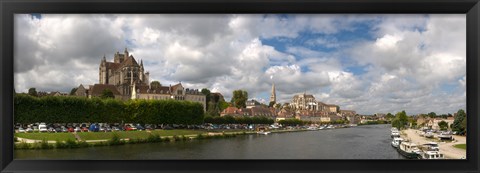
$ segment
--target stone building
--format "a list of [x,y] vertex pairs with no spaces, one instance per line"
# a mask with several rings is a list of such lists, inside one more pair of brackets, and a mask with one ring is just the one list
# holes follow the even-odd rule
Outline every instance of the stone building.
[[206,108],[206,96],[196,89],[184,88],[181,83],[168,86],[156,86],[152,87],[149,82],[149,72],[145,72],[142,60],[139,65],[134,57],[132,56],[126,48],[123,55],[118,52],[114,53],[113,62],[107,62],[105,55],[102,59],[99,66],[99,84],[89,85],[88,89],[81,84],[80,85],[75,93],[76,96],[92,98],[101,96],[105,89],[112,91],[116,99],[126,100],[133,99],[147,99],[164,100],[168,99],[183,100],[201,103],[203,106],[205,112]]
[[295,109],[296,110],[302,110],[317,111],[317,103],[314,96],[312,95],[308,95],[305,93],[301,94],[299,94],[294,96],[292,101],[290,104],[291,108]]
[[125,48],[124,54],[120,54],[118,51],[114,54],[114,58],[113,62],[107,62],[105,55],[100,63],[99,68],[99,84],[110,85],[114,85],[122,95],[127,97],[131,95],[131,89],[134,84],[137,86],[149,86],[149,72],[145,72],[142,60],[139,65],[133,56],[134,55],[129,54],[128,50]]

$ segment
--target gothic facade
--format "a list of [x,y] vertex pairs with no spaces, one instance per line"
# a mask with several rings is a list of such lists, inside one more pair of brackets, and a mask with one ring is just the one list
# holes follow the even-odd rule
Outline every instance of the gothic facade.
[[99,84],[114,85],[120,93],[122,95],[130,96],[132,92],[131,89],[134,84],[137,86],[149,86],[149,72],[145,72],[142,60],[139,65],[132,54],[131,56],[126,48],[123,55],[117,51],[114,55],[114,62],[108,62],[104,56],[100,63],[99,70]]
[[105,55],[102,59],[99,66],[99,83],[91,85],[90,84],[87,90],[81,83],[80,85],[75,93],[76,96],[92,98],[101,96],[104,90],[111,90],[116,100],[117,99],[125,100],[132,99],[146,99],[165,100],[170,99],[179,100],[183,100],[201,103],[203,106],[205,112],[206,108],[206,96],[196,89],[184,88],[181,83],[168,86],[151,86],[149,80],[149,72],[144,71],[143,60],[138,64],[134,57],[133,57],[126,48],[123,54],[116,52],[113,58],[113,62],[107,62]]

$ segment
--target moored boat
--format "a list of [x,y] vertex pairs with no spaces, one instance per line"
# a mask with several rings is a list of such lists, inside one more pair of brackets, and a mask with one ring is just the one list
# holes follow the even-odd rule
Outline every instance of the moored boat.
[[264,131],[260,131],[256,133],[258,134],[267,135],[271,133],[272,132]]
[[452,135],[451,135],[447,133],[440,133],[442,134],[438,135],[438,138],[441,140],[453,140],[453,139]]
[[400,132],[398,131],[392,131],[391,134],[392,139],[393,138],[398,137],[400,137]]
[[444,159],[444,155],[438,151],[424,151],[423,153],[422,151],[421,158],[422,159]]
[[398,147],[401,143],[403,140],[402,138],[394,138],[391,143],[394,148],[398,148]]
[[421,151],[417,146],[415,143],[407,142],[401,142],[397,150],[400,154],[409,159],[416,159],[420,158]]
[[433,138],[434,136],[435,135],[431,132],[428,132],[424,134],[424,137],[429,138]]

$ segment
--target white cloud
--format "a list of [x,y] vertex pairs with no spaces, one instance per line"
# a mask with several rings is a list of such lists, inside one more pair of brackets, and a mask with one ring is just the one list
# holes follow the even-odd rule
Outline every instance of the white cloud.
[[[221,92],[228,100],[233,90],[240,89],[247,90],[252,98],[268,100],[272,81],[276,84],[277,96],[281,102],[290,101],[294,94],[306,92],[314,95],[320,101],[337,104],[346,109],[353,109],[360,113],[393,112],[405,109],[409,113],[425,112],[425,107],[440,112],[452,112],[465,107],[466,29],[465,15],[261,15],[253,14],[231,15],[204,14],[186,15],[171,14],[113,15],[59,15],[49,14],[37,19],[27,15],[15,15],[15,89],[20,92],[26,92],[31,86],[39,90],[68,92],[73,86],[95,84],[98,79],[98,65],[104,53],[111,62],[114,53],[128,47],[130,52],[138,61],[142,60],[152,80],[157,80],[166,85],[180,81],[188,88],[209,88],[214,92]],[[343,33],[361,32],[365,37],[341,38]],[[440,88],[446,84],[454,86],[454,90],[447,92]],[[266,39],[279,40],[279,45],[262,43]],[[346,68],[360,66],[362,73]],[[312,34],[303,39],[305,33]],[[329,49],[313,49],[317,47]]]

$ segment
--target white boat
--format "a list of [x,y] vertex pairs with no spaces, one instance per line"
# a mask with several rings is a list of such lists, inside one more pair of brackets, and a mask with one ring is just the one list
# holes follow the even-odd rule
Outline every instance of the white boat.
[[257,134],[267,135],[271,133],[272,132],[264,131],[258,131]]
[[438,138],[441,140],[453,140],[453,139],[452,135],[451,135],[447,133],[440,133],[442,134],[438,135]]
[[398,137],[400,137],[400,132],[398,131],[392,131],[391,134],[392,139],[393,138]]
[[424,159],[444,159],[444,155],[438,151],[425,151],[421,154],[421,158]]
[[319,130],[323,130],[326,129],[326,126],[321,126],[320,125]]
[[409,142],[402,142],[397,149],[398,152],[402,155],[410,159],[417,159],[421,157],[420,154],[422,153],[420,149],[417,146],[417,144]]
[[424,134],[424,137],[429,138],[433,138],[434,136],[435,135],[431,132],[428,132]]
[[332,125],[330,125],[326,127],[328,128],[326,129],[332,129],[336,128]]
[[306,129],[308,130],[312,130],[313,131],[318,130],[318,128],[313,126],[311,126]]
[[398,148],[398,147],[401,143],[403,140],[404,139],[395,137],[392,141],[391,143],[394,148]]
[[421,148],[424,151],[439,151],[439,145],[435,142],[429,142],[427,143],[422,145]]

